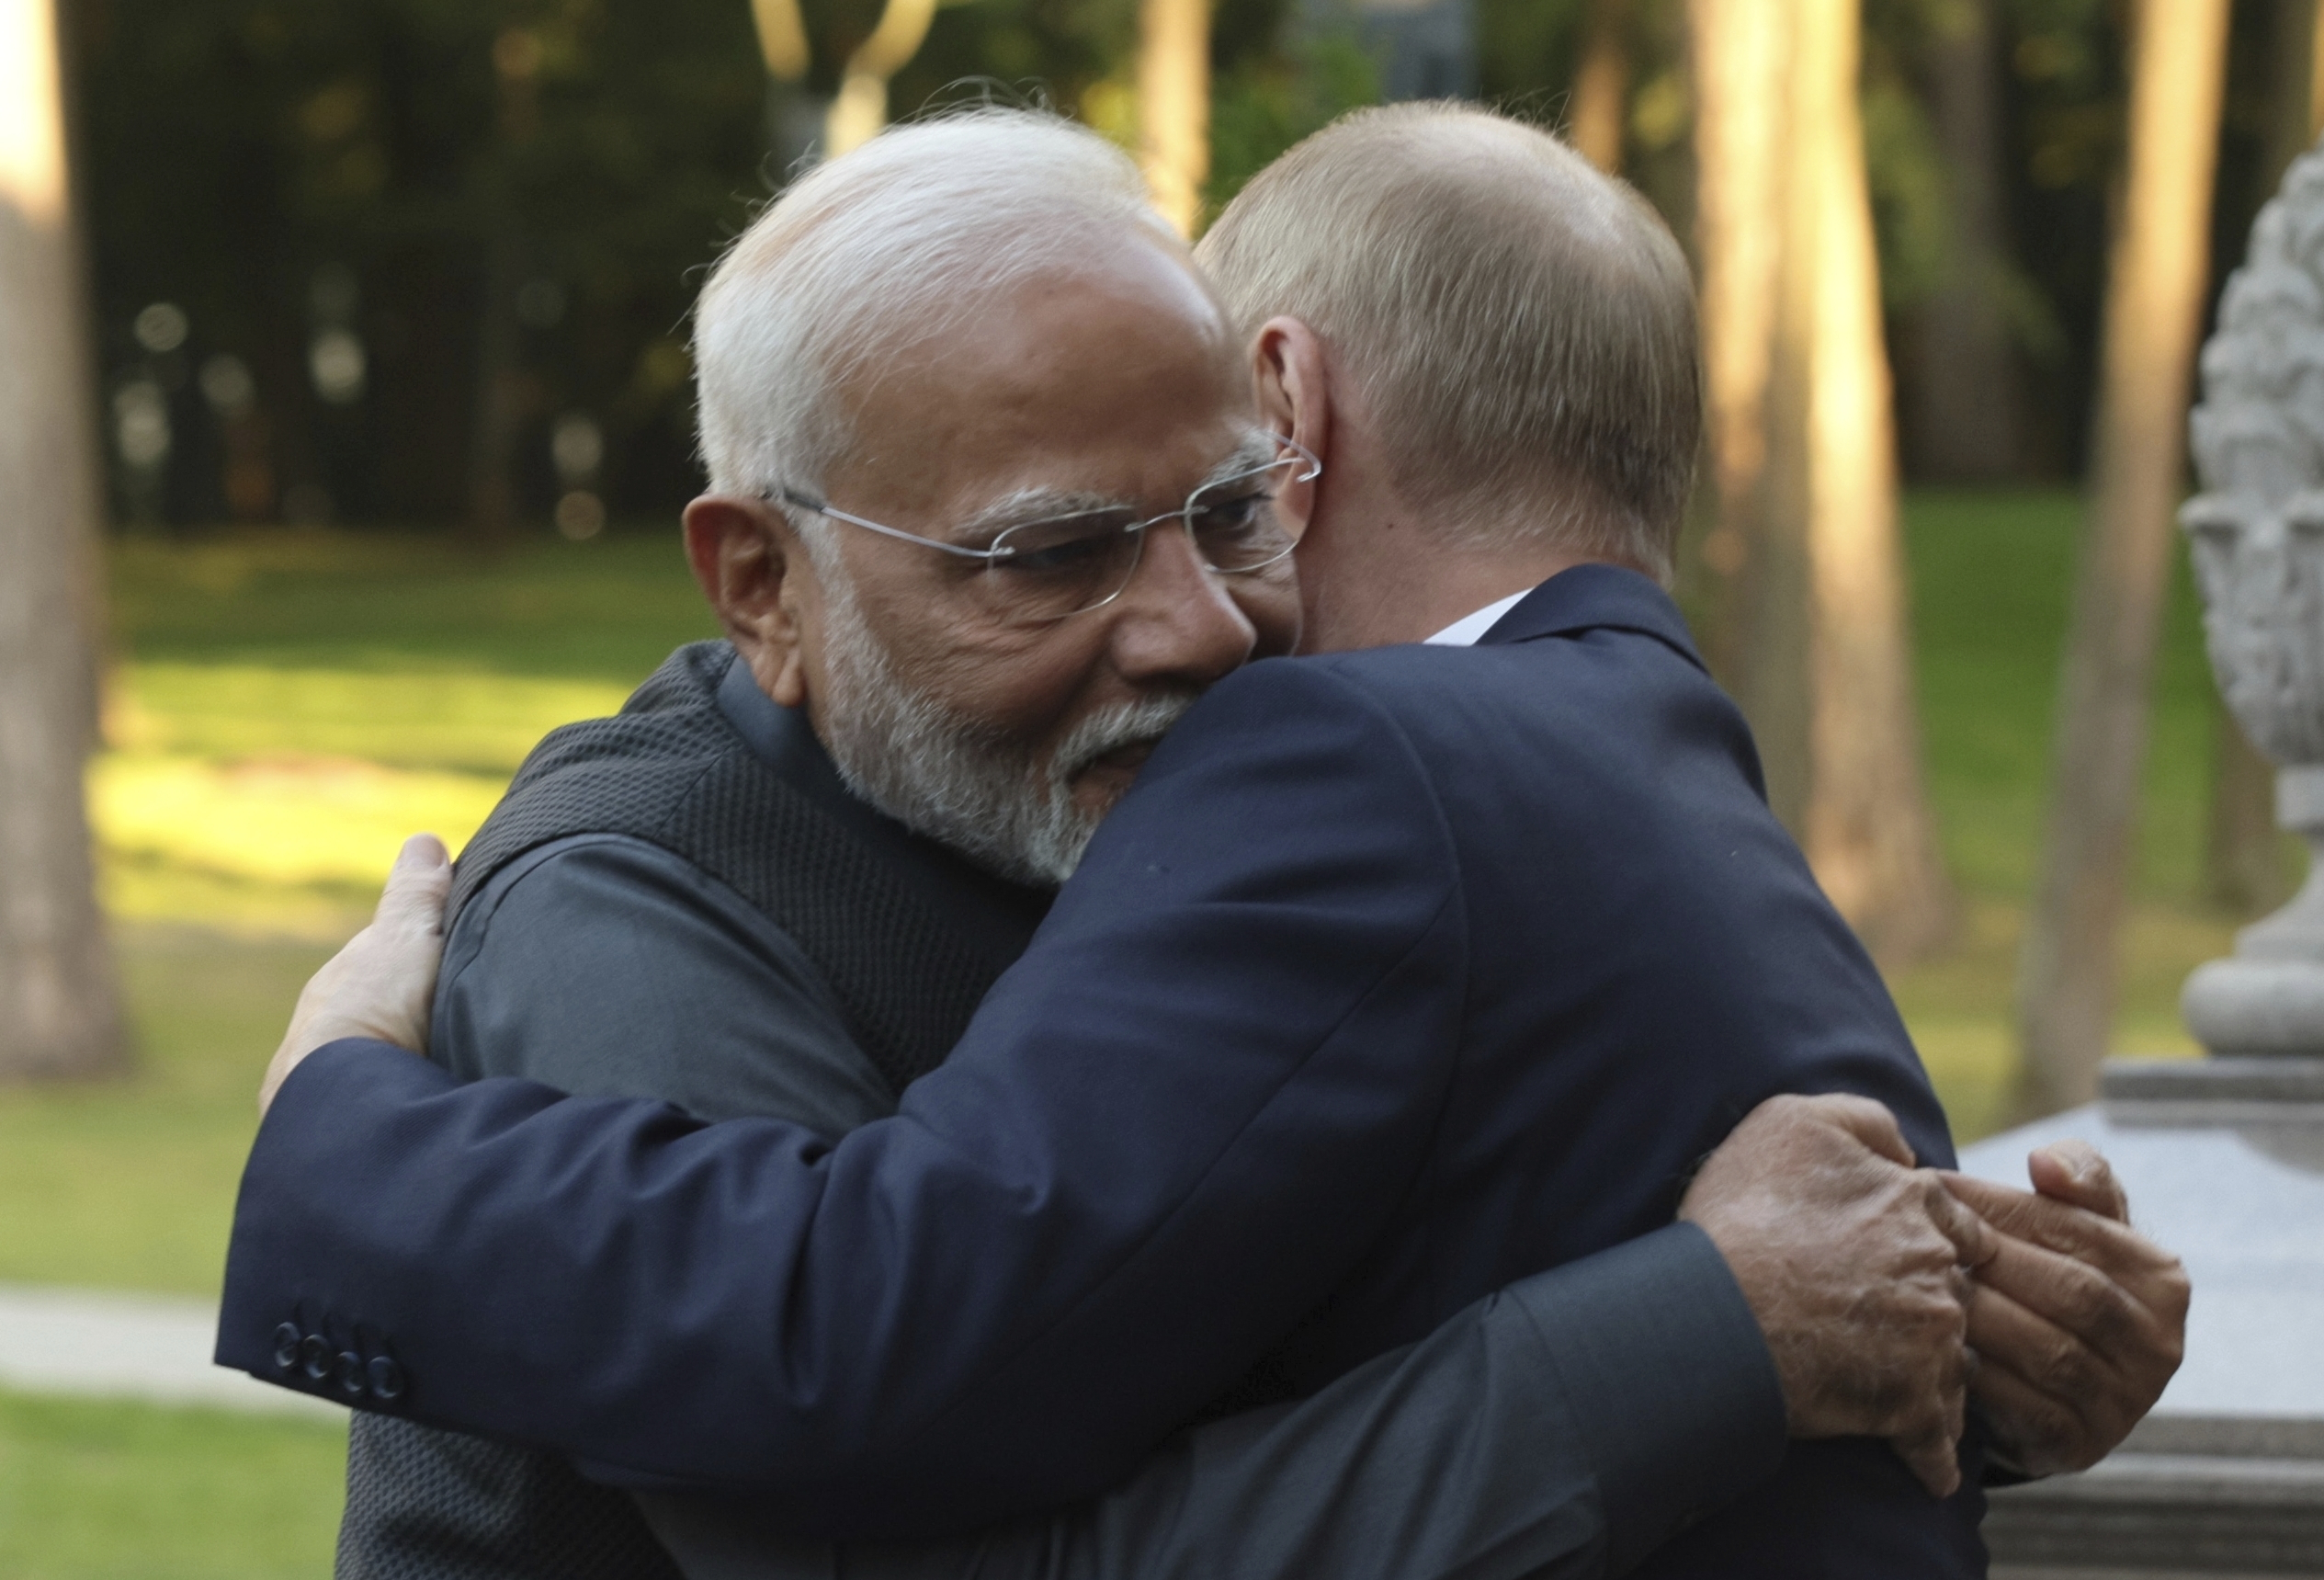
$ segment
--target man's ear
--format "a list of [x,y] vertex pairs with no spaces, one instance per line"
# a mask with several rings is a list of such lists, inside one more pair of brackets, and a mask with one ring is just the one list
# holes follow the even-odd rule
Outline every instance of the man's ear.
[[[1252,353],[1255,399],[1264,423],[1274,431],[1288,437],[1329,467],[1331,460],[1332,407],[1328,358],[1320,336],[1301,320],[1280,315],[1263,324],[1254,340]],[[1288,488],[1280,502],[1283,508],[1303,525],[1313,510],[1314,488],[1310,485]]]
[[809,608],[817,592],[810,560],[788,519],[765,501],[736,495],[710,494],[692,500],[683,516],[686,553],[696,578],[727,633],[767,695],[787,707],[801,707],[806,699],[804,646]]

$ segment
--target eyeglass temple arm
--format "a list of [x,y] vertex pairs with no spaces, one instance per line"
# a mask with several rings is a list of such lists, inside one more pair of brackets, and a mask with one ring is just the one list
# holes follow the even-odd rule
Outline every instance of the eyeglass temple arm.
[[987,562],[1015,556],[1014,549],[973,549],[952,544],[881,524],[817,502],[787,488],[779,491],[780,502],[814,514],[835,519],[895,539],[917,544],[958,556]]
[[[896,539],[931,548],[957,556],[989,563],[1015,556],[1015,551],[1007,547],[978,549],[958,546],[881,524],[836,508],[786,487],[777,491],[781,503]],[[1311,481],[1322,472],[1322,461],[1302,445],[1284,435],[1272,435],[1275,441],[1300,455],[1308,468],[1293,481],[1303,483]],[[1128,532],[1139,533],[1168,520],[1187,518],[1186,506],[1128,527]]]

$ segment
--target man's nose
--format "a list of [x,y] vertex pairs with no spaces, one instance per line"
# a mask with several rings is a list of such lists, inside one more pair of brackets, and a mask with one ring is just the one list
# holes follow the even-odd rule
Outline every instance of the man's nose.
[[1197,556],[1190,535],[1179,524],[1159,523],[1149,529],[1139,568],[1112,609],[1111,656],[1125,678],[1141,682],[1178,680],[1207,686],[1250,659],[1256,642],[1256,629]]

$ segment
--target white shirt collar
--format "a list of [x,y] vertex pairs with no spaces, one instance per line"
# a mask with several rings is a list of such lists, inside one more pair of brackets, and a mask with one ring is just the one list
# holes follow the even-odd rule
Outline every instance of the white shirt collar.
[[1456,621],[1425,639],[1425,644],[1457,646],[1472,646],[1507,613],[1534,589],[1526,588],[1499,600]]

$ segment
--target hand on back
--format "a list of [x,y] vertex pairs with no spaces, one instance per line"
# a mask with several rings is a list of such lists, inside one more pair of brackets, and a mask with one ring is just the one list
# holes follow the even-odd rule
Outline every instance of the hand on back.
[[[1849,1096],[1783,1097],[1763,1103],[1702,1165],[1679,1212],[1706,1230],[1728,1261],[1769,1343],[1795,1437],[1872,1436],[1888,1438],[1933,1493],[1955,1491],[1967,1396],[1978,1398],[2005,1463],[2034,1476],[2088,1467],[2112,1450],[2153,1404],[2181,1360],[2190,1289],[2180,1261],[2129,1229],[2126,1199],[2103,1159],[2084,1142],[2066,1142],[2031,1154],[2033,1194],[1955,1174],[1919,1169],[1891,1114],[1876,1101]],[[309,981],[260,1089],[262,1113],[290,1073],[315,1049],[343,1038],[364,1038],[424,1051],[443,943],[443,914],[452,871],[441,842],[424,835],[405,842],[372,921]]]
[[2036,1476],[2087,1468],[2114,1449],[2153,1405],[2182,1360],[2191,1287],[2180,1260],[2128,1228],[2128,1203],[2104,1159],[2086,1142],[2070,1140],[2036,1151],[2028,1158],[2034,1194],[1959,1175],[1944,1176],[1952,1191],[2001,1233],[1999,1251],[1978,1270],[1969,1313],[1969,1342],[1980,1359],[1971,1388],[1994,1432],[2000,1457],[2013,1469]]
[[1703,1165],[1680,1211],[1707,1232],[1727,1258],[1769,1340],[1796,1437],[1865,1435],[1888,1438],[1933,1492],[1953,1491],[1967,1395],[1978,1400],[2002,1462],[2033,1476],[2086,1468],[2114,1449],[2156,1402],[2182,1358],[2190,1285],[2179,1260],[2128,1228],[2127,1201],[2103,1159],[2083,1142],[2065,1142],[2031,1154],[2033,1194],[1955,1174],[1919,1169],[1888,1110],[1865,1098],[1782,1097],[1761,1105]]
[[2001,1239],[1928,1171],[1915,1169],[1911,1151],[1885,1107],[1862,1097],[1785,1096],[1765,1101],[1705,1161],[1682,1205],[1680,1216],[1703,1227],[1725,1256],[1762,1327],[1775,1362],[1794,1437],[1872,1436],[1889,1439],[1932,1492],[1947,1495],[1960,1484],[1957,1457],[1969,1370],[1970,1268],[1995,1256]]
[[406,841],[391,870],[372,921],[317,972],[302,990],[286,1035],[266,1069],[258,1098],[262,1115],[291,1072],[314,1050],[343,1038],[363,1038],[391,1043],[417,1052],[425,1050],[443,942],[443,915],[452,876],[448,852],[435,835],[420,835]]

